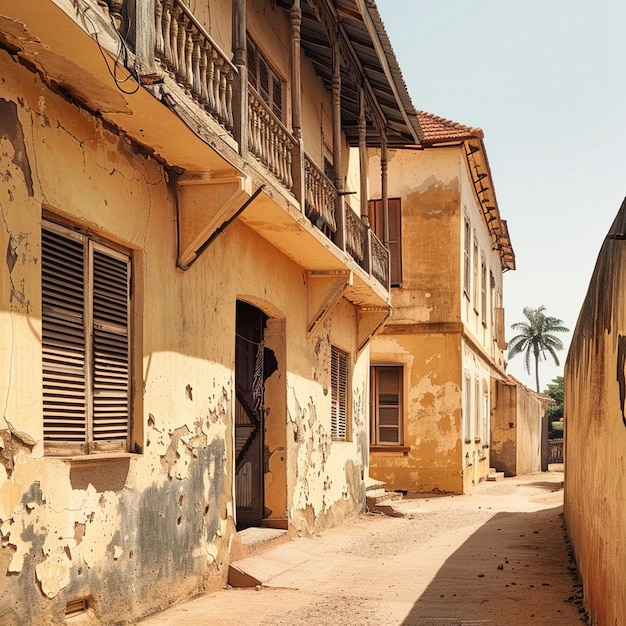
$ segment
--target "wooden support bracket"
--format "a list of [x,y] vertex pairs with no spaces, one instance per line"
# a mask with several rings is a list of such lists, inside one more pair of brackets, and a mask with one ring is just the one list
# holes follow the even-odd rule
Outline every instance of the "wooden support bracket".
[[178,180],[177,193],[178,213],[179,247],[178,267],[188,267],[195,259],[198,251],[214,232],[238,210],[251,195],[251,180],[245,176],[226,173],[222,176],[209,173],[188,174]]
[[346,270],[330,270],[328,271],[311,271],[307,272],[307,295],[308,317],[309,321],[308,326],[308,332],[312,333],[328,314],[344,294],[347,288],[353,285],[353,272]]
[[372,337],[380,330],[391,314],[391,306],[382,307],[360,308],[358,311],[358,351],[363,350]]

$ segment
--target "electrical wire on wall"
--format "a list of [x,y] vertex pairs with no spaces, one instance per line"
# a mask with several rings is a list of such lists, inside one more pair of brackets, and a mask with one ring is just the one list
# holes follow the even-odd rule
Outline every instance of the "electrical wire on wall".
[[[112,64],[98,37],[98,31],[93,21],[86,13],[92,8],[88,6],[82,16],[90,23],[93,32],[90,33],[96,42],[107,69],[115,84],[119,91],[127,95],[132,95],[138,92],[141,86],[139,75],[135,69],[129,62],[132,54],[126,39],[120,30],[113,16],[110,16],[110,22],[117,36],[118,42],[117,52]],[[126,29],[127,35],[130,31],[131,24],[130,17],[126,15],[127,28]],[[130,80],[134,81],[135,85],[127,84]]]

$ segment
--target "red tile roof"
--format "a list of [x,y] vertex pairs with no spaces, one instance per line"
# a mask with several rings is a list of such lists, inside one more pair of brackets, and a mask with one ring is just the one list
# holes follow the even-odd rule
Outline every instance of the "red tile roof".
[[423,134],[422,145],[427,146],[442,143],[465,140],[474,138],[479,139],[483,139],[484,135],[482,129],[469,127],[453,121],[422,111],[417,111],[418,121]]

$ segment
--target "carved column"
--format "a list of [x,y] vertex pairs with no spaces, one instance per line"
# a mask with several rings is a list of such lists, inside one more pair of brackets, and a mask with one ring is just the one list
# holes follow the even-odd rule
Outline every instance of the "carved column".
[[367,187],[368,189],[368,168],[367,147],[366,126],[365,103],[365,96],[364,91],[361,87],[359,94],[359,118],[358,122],[359,142],[360,174],[360,211],[362,221],[369,226]]
[[246,0],[233,0],[233,62],[238,71],[233,82],[233,133],[238,143],[239,153],[243,158],[247,155],[248,147],[248,70],[247,65]]
[[389,223],[388,200],[388,185],[387,174],[388,164],[387,141],[385,129],[383,129],[381,136],[381,191],[383,207],[383,242],[386,248],[389,249]]
[[300,0],[294,0],[291,11],[291,41],[292,45],[291,62],[291,92],[292,114],[292,126],[295,145],[292,160],[293,193],[300,204],[302,212],[306,213],[305,200],[306,196],[304,166],[304,149],[302,135],[301,62],[301,31],[302,13]]
[[337,191],[336,204],[336,214],[337,228],[335,244],[345,251],[345,208],[342,155],[342,145],[341,94],[341,57],[339,33],[335,31],[332,44],[333,48],[332,106],[333,144],[333,162],[335,181],[335,186]]
[[[149,76],[156,72],[155,52],[156,42],[156,3],[161,10],[161,4],[160,0],[136,0],[127,4],[131,27],[134,33],[131,33],[131,40],[134,40],[135,50],[135,69],[140,76]],[[159,19],[159,27],[162,25]]]

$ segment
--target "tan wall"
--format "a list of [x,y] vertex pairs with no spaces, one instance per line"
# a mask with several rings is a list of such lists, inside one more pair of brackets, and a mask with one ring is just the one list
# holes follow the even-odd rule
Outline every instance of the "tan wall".
[[492,409],[491,444],[490,454],[492,467],[508,476],[512,476],[541,471],[542,461],[543,422],[547,407],[546,402],[537,397],[532,391],[520,385],[497,380],[493,382],[494,390]]
[[449,334],[442,335],[428,334],[408,334],[377,337],[372,353],[372,364],[404,365],[404,450],[384,451],[380,447],[372,449],[370,457],[370,476],[385,482],[388,489],[403,490],[414,492],[426,492],[437,489],[443,492],[461,493],[463,489],[463,473],[462,442],[459,436],[462,421],[460,377],[461,359],[460,337]]
[[[272,319],[267,335],[282,363],[268,383],[268,444],[273,451],[266,482],[272,515],[287,514],[296,530],[314,532],[357,512],[364,506],[362,475],[367,456],[365,429],[368,351],[352,358],[352,440],[346,443],[331,442],[328,361],[332,342],[356,355],[356,313],[349,303],[342,301],[316,333],[307,336],[307,290],[305,272],[245,226],[235,221],[186,273],[176,269],[176,216],[170,176],[159,163],[103,126],[98,119],[49,91],[38,77],[0,51],[0,171],[1,249],[10,251],[10,262],[0,267],[0,358],[5,375],[0,380],[3,413],[0,422],[0,521],[5,542],[0,550],[0,569],[9,573],[0,586],[0,611],[12,611],[19,623],[60,623],[67,600],[88,596],[97,622],[130,621],[181,598],[224,584],[230,535],[234,531],[232,424],[235,306],[238,297],[262,307]],[[42,424],[40,235],[43,206],[135,251],[136,353],[134,422],[141,454],[99,461],[67,461],[43,457]]]
[[620,398],[620,378],[624,379],[624,361],[619,359],[618,351],[626,335],[626,311],[624,305],[624,291],[626,287],[626,258],[623,237],[626,207],[622,206],[611,232],[618,235],[616,240],[607,239],[603,244],[573,336],[565,368],[565,512],[568,530],[583,583],[585,603],[593,624],[626,624],[626,580],[623,575],[626,558],[626,536],[624,532],[624,503],[626,499],[626,479],[624,473],[624,451],[626,447],[626,426],[623,420],[624,405]]
[[[399,489],[414,491],[429,491],[435,488],[456,493],[468,492],[489,474],[488,440],[491,367],[495,364],[503,368],[504,360],[494,341],[490,305],[487,320],[482,319],[481,305],[463,295],[463,214],[469,217],[487,263],[501,289],[501,273],[498,254],[491,250],[491,240],[471,185],[462,149],[457,147],[417,150],[390,150],[388,169],[388,196],[401,198],[402,207],[402,286],[392,289],[393,315],[386,325],[383,336],[374,339],[372,346],[372,362],[393,361],[393,344],[401,346],[399,356],[407,353],[412,361],[406,418],[414,432],[404,442],[411,449],[406,453],[372,451],[372,475]],[[380,198],[380,154],[372,151],[369,162],[370,198]],[[431,421],[424,422],[422,414],[415,411],[411,402],[420,402],[423,394],[446,398],[444,405],[434,401],[427,412]],[[463,391],[468,379],[471,390],[471,411],[463,418]],[[436,359],[438,375],[433,375],[430,364]],[[468,421],[470,432],[465,431],[464,420]],[[455,411],[455,421],[450,420],[450,411]],[[477,399],[475,385],[477,380],[479,390]],[[440,445],[433,444],[440,437]]]
[[[427,322],[460,321],[458,289],[460,260],[459,225],[459,207],[460,197],[459,178],[460,168],[458,152],[432,150],[421,152],[406,150],[390,150],[388,166],[388,194],[390,198],[402,198],[402,289],[392,288],[393,324]],[[370,184],[370,199],[380,198],[380,161],[378,155],[373,155],[369,161]]]

